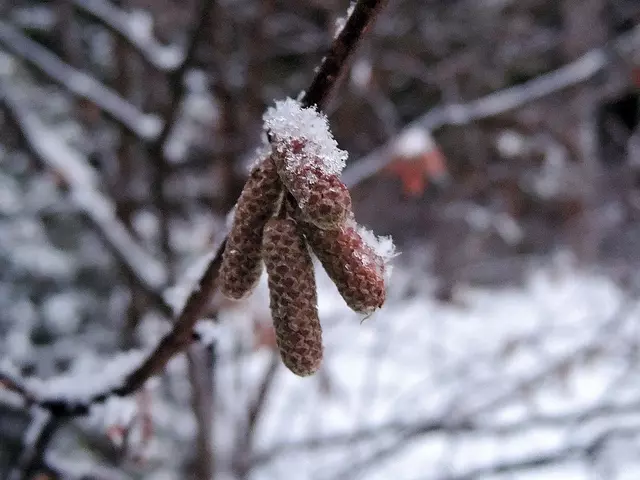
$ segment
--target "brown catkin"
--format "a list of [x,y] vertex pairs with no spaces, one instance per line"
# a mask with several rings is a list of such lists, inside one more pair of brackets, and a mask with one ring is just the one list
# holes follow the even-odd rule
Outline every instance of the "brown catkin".
[[282,181],[285,186],[295,199],[301,210],[305,220],[323,229],[335,228],[345,221],[351,212],[352,202],[348,189],[336,174],[328,173],[323,167],[323,162],[318,158],[304,152],[304,141],[298,140],[291,140],[287,142],[280,142],[273,150],[272,157]]
[[316,286],[313,265],[305,240],[293,219],[271,218],[264,229],[263,242],[263,257],[267,271],[270,296],[270,306],[276,334],[277,343],[283,363],[296,375],[305,376],[313,374],[320,366],[323,354],[322,331],[318,315]]
[[261,250],[262,246],[262,235],[265,224],[272,217],[282,195],[282,187],[274,164],[268,156],[255,166],[246,183],[237,203],[232,226],[229,233],[226,247],[223,253],[220,275],[220,289],[223,295],[232,299],[241,299],[247,296],[253,289],[259,280],[262,270]]
[[323,230],[316,228],[312,225],[301,222],[301,226],[307,241],[325,269],[328,275],[337,287],[340,294],[351,309],[359,313],[370,314],[383,305],[386,296],[384,272],[384,261],[364,240],[357,230],[355,222],[347,221],[340,228],[332,230]]

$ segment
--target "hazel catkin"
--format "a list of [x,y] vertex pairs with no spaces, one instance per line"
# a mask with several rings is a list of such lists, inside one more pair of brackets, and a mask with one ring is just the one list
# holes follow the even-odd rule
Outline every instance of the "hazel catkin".
[[301,376],[311,375],[319,368],[323,356],[322,331],[318,315],[316,286],[313,265],[305,240],[298,228],[295,220],[291,218],[272,218],[266,224],[263,234],[263,257],[267,271],[270,296],[270,306],[276,334],[276,340],[283,363],[295,374]]
[[275,166],[269,156],[254,167],[245,185],[237,203],[233,222],[228,237],[227,244],[223,253],[220,274],[220,290],[226,297],[237,300],[246,297],[253,289],[259,280],[262,270],[261,250],[262,246],[262,235],[265,224],[273,214],[282,195],[282,187]]
[[322,230],[301,221],[302,230],[309,244],[330,278],[337,287],[340,294],[351,309],[359,313],[370,314],[383,305],[386,297],[385,280],[385,262],[363,238],[354,221],[347,221],[337,229],[327,230]]

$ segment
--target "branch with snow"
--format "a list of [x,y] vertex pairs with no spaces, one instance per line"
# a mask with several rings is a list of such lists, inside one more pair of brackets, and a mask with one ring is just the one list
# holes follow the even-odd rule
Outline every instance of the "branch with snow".
[[[487,466],[474,468],[462,473],[443,476],[438,480],[472,480],[500,474],[515,475],[519,472],[565,463],[587,457],[595,456],[606,446],[607,442],[613,439],[620,438],[630,443],[638,439],[638,430],[637,425],[622,425],[605,429],[586,439],[578,439],[571,442],[566,446],[547,453],[517,458],[491,464]],[[417,476],[416,480],[421,479]]]
[[[597,48],[588,52],[578,59],[558,69],[522,84],[493,93],[469,103],[446,105],[432,110],[412,121],[399,133],[398,139],[415,128],[433,132],[445,126],[461,126],[511,111],[590,80],[613,64],[613,53],[623,56],[630,51],[638,51],[640,47],[640,26],[630,32],[619,37],[610,47]],[[394,140],[356,162],[343,173],[343,181],[351,187],[380,171],[393,159],[395,151],[399,144]]]
[[44,455],[49,444],[61,423],[59,420],[46,411],[39,410],[35,410],[31,423],[24,437],[24,443],[20,457],[19,457],[13,470],[9,473],[8,480],[19,480],[31,478],[44,464]]
[[[152,35],[151,28],[141,28],[142,20],[133,18],[129,13],[104,0],[73,0],[73,4],[78,12],[98,22],[107,28],[113,34],[127,42],[140,56],[144,61],[157,70],[168,73],[178,70],[183,63],[186,56],[184,50],[177,45],[161,45]],[[137,20],[136,25],[133,24]]]
[[141,112],[132,104],[91,76],[68,65],[48,50],[29,38],[20,31],[5,21],[0,20],[0,44],[41,71],[74,95],[87,100],[99,107],[107,116],[126,128],[129,132],[146,141],[156,138],[161,128],[161,122],[157,116]]
[[340,77],[344,74],[347,63],[356,49],[364,33],[370,29],[378,14],[384,7],[388,0],[360,0],[354,5],[350,6],[346,22],[340,29],[331,46],[330,50],[324,58],[310,86],[301,98],[302,105],[306,107],[316,105],[318,109],[322,109],[328,101]]
[[136,242],[128,230],[117,218],[114,204],[98,189],[98,180],[95,173],[80,155],[46,127],[37,116],[26,108],[18,92],[4,80],[0,80],[0,104],[11,122],[17,127],[30,151],[44,164],[63,177],[76,204],[84,211],[113,253],[127,271],[134,277],[145,292],[166,313],[172,312],[169,307],[163,308],[164,301],[159,293],[166,284],[166,272],[164,267]]

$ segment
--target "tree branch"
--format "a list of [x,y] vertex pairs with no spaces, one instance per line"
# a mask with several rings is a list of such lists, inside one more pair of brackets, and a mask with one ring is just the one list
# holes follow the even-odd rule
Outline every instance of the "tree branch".
[[398,135],[395,140],[385,145],[356,162],[343,173],[343,181],[349,186],[355,185],[383,169],[393,158],[393,149],[398,138],[402,137],[403,133],[415,128],[420,128],[432,132],[446,126],[461,126],[511,111],[590,80],[613,63],[613,54],[622,55],[626,52],[640,49],[640,26],[614,41],[611,46],[593,49],[578,59],[558,69],[522,84],[493,93],[469,103],[448,105],[436,108],[410,122]]
[[123,267],[135,278],[144,291],[163,312],[170,315],[172,311],[162,297],[161,292],[166,283],[166,272],[164,266],[146,252],[136,241],[115,214],[115,207],[109,199],[99,191],[95,174],[78,153],[43,125],[39,118],[25,107],[18,94],[5,81],[0,79],[0,106],[22,136],[26,146],[39,161],[62,176],[76,204],[82,209]]
[[171,256],[169,213],[168,202],[164,190],[164,185],[169,172],[169,165],[164,150],[167,141],[175,124],[185,92],[184,75],[192,65],[195,59],[195,55],[199,41],[202,37],[205,25],[209,24],[209,20],[214,0],[199,0],[194,13],[194,25],[188,39],[187,46],[184,57],[180,65],[168,75],[170,98],[162,114],[163,126],[157,137],[147,147],[153,163],[153,178],[151,189],[155,206],[158,210],[161,251],[170,274],[173,269]]
[[491,465],[478,467],[459,474],[446,475],[438,478],[438,480],[474,480],[488,476],[504,474],[510,474],[570,461],[578,458],[597,454],[606,444],[610,439],[618,437],[626,438],[630,440],[638,437],[638,429],[636,425],[620,425],[622,426],[611,427],[586,440],[580,440],[572,442],[567,446],[550,452],[497,462]]
[[30,480],[38,469],[42,468],[44,464],[44,455],[50,442],[61,424],[60,420],[54,417],[48,412],[40,410],[36,412],[30,426],[25,433],[22,450],[21,454],[14,469],[9,473],[8,480]]
[[272,352],[271,358],[255,396],[249,405],[247,416],[247,422],[244,434],[239,440],[239,444],[236,449],[236,453],[238,457],[236,460],[236,472],[239,478],[245,478],[253,465],[250,458],[250,454],[253,448],[253,443],[255,438],[256,428],[262,413],[264,404],[271,386],[276,376],[277,369],[280,363],[279,355],[275,352]]
[[155,115],[146,114],[141,112],[133,105],[91,76],[68,65],[47,49],[30,39],[19,30],[0,19],[0,44],[33,66],[64,87],[75,96],[88,100],[100,108],[110,118],[144,141],[149,141],[157,137],[161,129],[160,119]]
[[320,109],[324,108],[337,84],[346,69],[347,63],[356,49],[365,32],[370,29],[378,14],[388,2],[388,0],[360,0],[355,5],[344,26],[332,43],[330,50],[323,60],[310,86],[303,95],[301,102],[305,107],[315,105]]

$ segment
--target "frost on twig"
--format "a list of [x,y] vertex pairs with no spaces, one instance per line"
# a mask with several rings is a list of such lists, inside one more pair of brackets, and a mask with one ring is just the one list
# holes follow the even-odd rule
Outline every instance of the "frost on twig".
[[111,249],[148,293],[153,297],[164,284],[167,278],[164,266],[142,248],[116,216],[114,204],[99,189],[95,173],[81,156],[47,128],[39,118],[25,106],[25,101],[17,91],[5,81],[0,78],[0,103],[10,118],[18,127],[30,150],[47,166],[60,174],[69,188],[74,201],[94,224]]
[[352,1],[348,9],[345,17],[341,17],[336,20],[335,25],[334,39],[338,37],[342,32],[345,26],[351,15],[352,15],[356,5],[356,1]]
[[111,3],[104,0],[73,0],[75,7],[82,13],[99,21],[118,36],[126,40],[130,45],[136,49],[143,59],[160,71],[170,72],[176,70],[180,65],[185,55],[183,51],[179,46],[174,44],[166,45],[161,44],[157,39],[153,37],[151,21],[141,11],[128,14]]
[[78,97],[87,99],[98,107],[114,120],[141,139],[147,141],[156,137],[160,131],[162,126],[160,120],[156,115],[146,114],[138,110],[134,105],[123,98],[110,88],[101,83],[93,77],[68,65],[48,50],[29,38],[20,31],[9,24],[0,20],[0,43],[15,54],[35,67]]
[[133,350],[115,356],[105,363],[103,358],[88,356],[83,357],[70,372],[45,380],[34,378],[20,379],[15,368],[8,362],[0,363],[0,379],[6,388],[19,394],[27,404],[39,406],[61,415],[71,414],[77,411],[85,413],[89,412],[96,399],[107,400],[103,396],[107,392],[120,391],[127,377],[140,366],[148,355],[147,351]]

